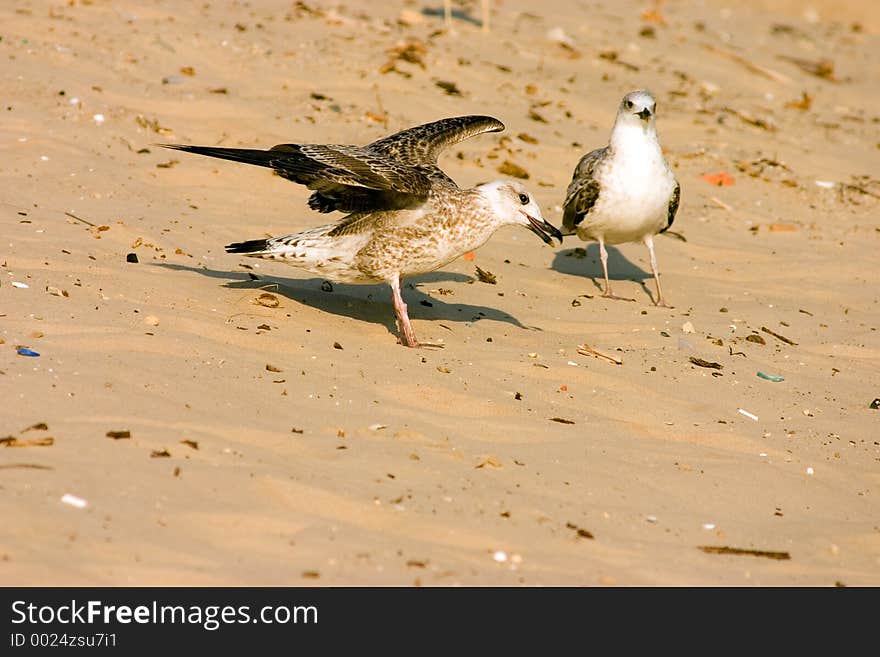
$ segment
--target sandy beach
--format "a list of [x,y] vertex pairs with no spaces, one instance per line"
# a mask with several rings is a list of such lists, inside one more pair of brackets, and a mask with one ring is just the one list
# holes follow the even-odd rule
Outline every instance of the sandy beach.
[[[0,83],[3,89],[0,178],[0,585],[595,585],[880,586],[880,409],[870,408],[880,388],[880,6],[871,1],[599,2],[492,0],[489,31],[480,29],[480,2],[456,3],[451,29],[444,24],[441,3],[87,1],[16,0],[0,8]],[[570,237],[551,248],[525,230],[507,226],[469,258],[405,282],[404,292],[418,337],[444,349],[399,347],[388,286],[333,284],[283,264],[226,254],[228,243],[290,233],[327,222],[305,205],[310,191],[259,168],[158,148],[157,142],[267,148],[280,143],[365,144],[407,127],[451,116],[484,113],[504,121],[506,131],[470,138],[446,152],[439,163],[462,187],[518,174],[556,227],[572,170],[583,153],[606,144],[621,96],[645,86],[657,96],[660,141],[683,189],[673,234],[655,238],[664,292],[673,309],[655,307],[649,253],[639,243],[609,247],[612,284],[632,303],[603,299],[598,245]],[[478,280],[476,267],[495,276],[495,284]]]

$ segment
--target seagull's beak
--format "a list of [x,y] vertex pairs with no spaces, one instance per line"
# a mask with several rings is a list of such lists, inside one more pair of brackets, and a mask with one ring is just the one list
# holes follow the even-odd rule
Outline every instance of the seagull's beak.
[[559,240],[561,245],[563,238],[561,233],[557,228],[550,224],[545,220],[539,220],[525,212],[521,210],[522,214],[527,218],[529,223],[526,227],[549,245],[553,245],[551,236]]
[[646,121],[650,118],[651,114],[651,111],[647,108],[643,108],[642,110],[636,113],[641,119]]

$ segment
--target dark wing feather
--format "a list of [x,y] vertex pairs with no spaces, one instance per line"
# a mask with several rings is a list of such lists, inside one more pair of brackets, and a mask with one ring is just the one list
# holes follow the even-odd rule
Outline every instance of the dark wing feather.
[[599,198],[600,186],[596,176],[598,165],[608,153],[608,147],[592,151],[581,158],[574,172],[572,180],[568,187],[563,207],[563,234],[573,234],[576,230],[577,225],[581,223],[595,205]]
[[431,167],[436,166],[439,154],[445,149],[466,139],[487,132],[503,131],[505,127],[501,121],[490,116],[472,115],[444,119],[410,128],[379,140],[370,144],[364,148],[409,165]]
[[680,185],[677,181],[671,196],[668,209],[668,216],[667,225],[659,233],[663,233],[671,227],[673,223],[679,206],[680,198]]
[[[445,149],[468,138],[487,132],[504,131],[504,125],[494,117],[473,115],[445,119],[413,127],[384,138],[365,146],[362,150],[414,168],[435,184],[457,186],[437,165],[439,154]],[[309,199],[309,206],[321,212],[341,211],[356,212],[373,208],[390,210],[411,207],[405,198],[361,191],[346,190],[343,194],[328,189],[315,192]]]
[[323,213],[335,211],[352,212],[405,209],[417,206],[425,201],[433,183],[454,185],[453,181],[436,166],[438,155],[445,148],[473,136],[486,132],[504,130],[504,125],[496,119],[486,116],[466,116],[446,119],[410,128],[363,147],[343,145],[285,144],[274,146],[271,150],[238,149],[181,145],[164,145],[169,148],[271,168],[280,176],[315,190],[308,202],[310,208]]
[[428,175],[413,167],[377,153],[355,146],[281,144],[269,150],[237,149],[180,145],[165,145],[174,149],[271,168],[279,175],[316,191],[309,202],[310,207],[326,213],[335,210],[354,211],[373,209],[399,209],[418,205],[427,198],[431,183]]

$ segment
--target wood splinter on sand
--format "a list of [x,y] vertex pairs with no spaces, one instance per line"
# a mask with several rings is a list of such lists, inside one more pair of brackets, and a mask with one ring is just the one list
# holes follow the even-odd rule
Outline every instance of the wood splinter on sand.
[[602,352],[586,344],[582,344],[577,347],[577,352],[582,355],[590,355],[598,358],[603,359],[618,365],[622,365],[622,360],[614,356]]

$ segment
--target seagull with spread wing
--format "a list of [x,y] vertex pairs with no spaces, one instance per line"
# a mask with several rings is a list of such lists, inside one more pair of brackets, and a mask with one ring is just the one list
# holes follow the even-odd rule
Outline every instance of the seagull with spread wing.
[[163,145],[174,149],[271,168],[279,175],[314,190],[308,201],[309,207],[321,213],[340,211],[347,215],[334,223],[275,238],[250,240],[225,246],[228,252],[281,261],[336,282],[363,284],[381,282],[390,284],[401,344],[410,347],[422,347],[416,338],[401,293],[401,278],[433,271],[483,245],[500,226],[517,224],[532,231],[545,242],[552,245],[551,235],[562,241],[560,231],[544,220],[537,202],[523,185],[514,181],[494,181],[463,190],[436,165],[439,154],[446,148],[479,133],[503,131],[505,125],[489,116],[466,116],[446,119],[414,127],[362,147],[349,145],[282,144],[263,150],[181,145]]

